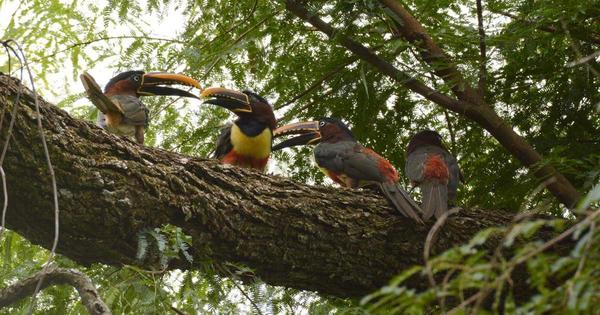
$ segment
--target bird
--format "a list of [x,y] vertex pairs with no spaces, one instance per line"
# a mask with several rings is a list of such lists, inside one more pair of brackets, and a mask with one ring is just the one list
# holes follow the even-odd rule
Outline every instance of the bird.
[[311,121],[293,123],[277,128],[274,133],[275,138],[291,134],[300,134],[300,135],[281,142],[273,146],[273,151],[297,145],[316,144],[313,151],[316,163],[323,172],[335,182],[344,187],[354,188],[377,185],[393,207],[405,216],[419,223],[423,223],[419,215],[421,211],[419,207],[406,191],[398,184],[399,176],[396,170],[389,161],[371,149],[358,143],[347,125],[337,118],[327,118]]
[[413,135],[410,140],[406,150],[405,174],[411,181],[416,186],[420,187],[422,198],[423,219],[427,220],[434,215],[438,218],[448,211],[448,204],[455,202],[457,188],[460,180],[462,180],[462,175],[456,159],[447,149],[444,145],[440,134],[432,130],[423,130]]
[[121,72],[109,80],[105,87],[103,92],[93,77],[86,71],[80,75],[80,79],[92,104],[99,109],[96,124],[109,132],[135,138],[136,142],[144,145],[144,135],[149,123],[149,110],[140,99],[141,96],[151,96],[164,95],[188,97],[199,99],[199,97],[187,91],[160,85],[169,85],[176,84],[194,87],[201,89],[199,82],[185,75],[165,72],[147,72],[136,70]]
[[271,105],[262,97],[254,92],[247,90],[239,91],[218,87],[212,87],[202,90],[201,95],[205,103],[216,105],[230,110],[239,117],[233,122],[226,124],[221,130],[217,140],[215,152],[213,157],[219,159],[222,164],[226,164],[263,171],[265,170],[271,152],[273,133],[277,125],[277,121]]

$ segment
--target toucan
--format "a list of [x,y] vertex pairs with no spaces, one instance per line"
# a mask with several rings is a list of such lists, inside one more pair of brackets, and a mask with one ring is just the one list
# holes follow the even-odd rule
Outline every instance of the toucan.
[[406,149],[406,156],[405,173],[414,185],[420,187],[422,195],[422,208],[424,212],[423,217],[426,221],[434,215],[438,218],[448,211],[448,204],[454,202],[459,181],[463,179],[456,159],[447,149],[443,143],[441,135],[435,131],[429,130],[424,130],[413,135]]
[[317,121],[299,122],[286,125],[275,130],[274,138],[290,134],[300,134],[299,136],[283,141],[272,147],[274,151],[287,147],[309,144],[317,144],[313,151],[316,162],[322,171],[335,182],[344,187],[354,188],[372,185],[377,185],[392,205],[396,209],[405,216],[414,220],[419,223],[423,223],[419,215],[421,211],[419,207],[404,189],[398,184],[399,178],[398,173],[391,163],[374,151],[358,143],[350,130],[341,120],[334,118],[322,118]]
[[138,143],[144,144],[144,133],[149,123],[149,109],[140,101],[140,96],[151,96],[164,95],[200,98],[190,92],[170,87],[160,86],[177,84],[200,88],[199,82],[185,75],[162,72],[126,71],[115,76],[107,83],[103,93],[95,80],[87,71],[79,76],[89,98],[93,105],[98,108],[100,112],[97,117],[97,124],[102,128],[116,134],[134,137]]
[[211,87],[202,91],[201,96],[206,99],[205,103],[216,105],[228,109],[239,117],[234,122],[223,127],[217,141],[214,157],[218,159],[224,164],[229,164],[264,171],[268,161],[271,151],[273,131],[276,127],[277,122],[272,108],[264,98],[253,92],[247,90],[238,91],[217,87]]

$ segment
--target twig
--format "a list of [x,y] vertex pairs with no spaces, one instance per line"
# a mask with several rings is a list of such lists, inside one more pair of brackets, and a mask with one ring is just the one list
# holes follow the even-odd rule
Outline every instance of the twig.
[[[3,147],[2,152],[0,156],[0,167],[2,179],[3,189],[3,207],[1,220],[0,224],[0,239],[5,229],[6,217],[8,202],[8,196],[6,182],[6,178],[5,173],[3,167],[3,162],[9,145],[12,132],[16,119],[17,111],[20,100],[23,91],[23,87],[21,84],[13,103],[13,107],[7,133],[7,137]],[[22,65],[23,61],[19,55],[12,46],[9,45],[10,40],[0,42],[5,48],[8,54],[9,62],[10,60],[10,52],[12,52]],[[21,67],[20,72],[20,81],[23,81],[23,67]],[[3,107],[2,120],[4,120],[4,116],[5,112]]]
[[232,279],[232,281],[236,287],[249,301],[255,309],[259,315],[263,315],[262,311],[260,309],[253,300],[241,287],[236,281],[239,280],[237,276],[232,273],[228,268],[217,263],[217,264],[214,265],[223,272],[229,274],[229,275]]
[[482,4],[481,0],[476,0],[479,40],[480,57],[479,72],[478,91],[483,98],[486,93],[486,87],[487,73],[486,66],[487,60],[486,51],[485,32],[483,24],[483,13]]
[[[497,14],[505,16],[517,21],[530,25],[534,25],[536,29],[546,32],[551,33],[556,33],[559,31],[554,26],[546,25],[541,25],[539,22],[520,17],[514,14],[508,12],[490,9],[491,12]],[[576,32],[574,35],[580,40],[586,42],[594,44],[600,44],[600,37],[592,33]]]
[[[582,59],[583,58],[583,54],[581,52],[579,45],[573,38],[570,31],[567,26],[566,22],[561,17],[560,22],[562,27],[566,35],[569,40],[570,45],[578,59]],[[600,78],[600,74],[598,70],[597,70],[591,65],[587,63],[584,63],[585,65],[595,76]]]
[[41,283],[44,278],[46,280],[40,289],[44,289],[50,286],[66,284],[74,287],[79,293],[82,303],[91,315],[110,315],[111,312],[107,305],[103,302],[90,278],[83,273],[73,269],[58,268],[54,264],[44,270],[40,271],[30,277],[15,283],[5,288],[0,290],[0,308],[10,305],[32,294],[35,290],[39,290],[37,284]]
[[109,36],[101,37],[94,39],[73,44],[61,50],[55,52],[49,55],[43,56],[37,59],[34,59],[29,62],[30,64],[37,63],[43,60],[51,58],[59,54],[70,50],[76,47],[82,46],[86,46],[96,42],[104,41],[108,41],[118,39],[144,39],[149,40],[170,42],[175,43],[182,44],[186,44],[189,42],[173,39],[156,37],[142,36],[126,35],[124,36]]
[[281,105],[275,106],[275,109],[280,109],[284,107],[288,106],[296,101],[301,98],[309,94],[314,90],[319,87],[325,82],[332,78],[343,70],[348,66],[352,64],[358,60],[358,56],[354,55],[353,57],[348,58],[343,62],[327,73],[322,77],[314,82],[306,89]]
[[[59,237],[59,215],[58,194],[55,174],[50,157],[42,123],[42,114],[41,116],[39,101],[30,67],[25,54],[20,44],[16,40],[10,39],[6,41],[7,44],[11,42],[15,45],[20,53],[20,57],[22,58],[22,63],[27,71],[28,76],[31,84],[34,101],[36,109],[37,120],[37,124],[46,160],[52,185],[54,206],[54,227],[55,233],[50,255],[49,256],[47,261],[43,268],[44,272],[48,269],[50,263],[54,257],[58,243]],[[32,301],[29,310],[29,314],[32,314],[36,299],[37,294],[42,285],[43,280],[45,273],[42,272],[32,297]]]
[[599,56],[600,56],[600,50],[597,51],[587,56],[583,57],[578,60],[570,62],[565,65],[568,67],[572,67],[586,63],[587,63]]
[[600,210],[593,211],[584,219],[559,235],[548,241],[537,248],[522,256],[509,264],[503,274],[496,278],[496,280],[490,284],[486,286],[480,291],[473,295],[449,312],[447,313],[450,315],[455,314],[462,309],[463,309],[468,305],[480,299],[485,298],[489,292],[501,282],[502,282],[509,277],[515,267],[527,261],[532,257],[548,249],[569,236],[586,225],[591,223],[594,219],[600,215]]
[[[430,286],[434,288],[438,286],[434,278],[433,272],[431,266],[431,264],[429,260],[432,243],[436,236],[438,231],[443,225],[448,217],[459,212],[461,208],[455,207],[446,212],[439,218],[437,220],[430,230],[426,238],[423,254],[425,265],[425,270],[427,274]],[[436,297],[439,299],[440,305],[444,304],[440,298],[436,293]],[[442,312],[444,311],[442,308]]]

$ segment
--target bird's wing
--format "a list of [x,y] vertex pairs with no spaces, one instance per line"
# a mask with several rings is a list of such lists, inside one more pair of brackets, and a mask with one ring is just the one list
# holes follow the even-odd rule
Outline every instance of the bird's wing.
[[355,142],[345,141],[334,143],[321,143],[316,146],[314,150],[314,154],[315,160],[319,167],[324,168],[328,170],[337,174],[343,173],[344,169],[344,158],[347,154],[348,151],[352,151],[355,144]]
[[341,141],[334,143],[321,143],[316,147],[314,152],[316,161],[319,166],[338,174],[342,174],[358,181],[370,181],[383,182],[391,180],[397,180],[397,173],[391,164],[377,153],[353,141]]
[[427,159],[428,153],[423,150],[417,149],[408,155],[405,164],[405,174],[410,180],[412,182],[417,184],[423,181],[423,170],[424,164]]
[[229,123],[220,129],[220,134],[218,138],[216,143],[216,147],[213,156],[213,158],[221,159],[234,148],[231,142],[231,133],[232,123]]
[[464,182],[464,179],[456,158],[448,152],[445,153],[444,158],[448,166],[450,176],[448,184],[448,192],[449,200],[452,201],[456,198],[456,192],[460,181]]
[[98,108],[102,113],[106,113],[111,112],[124,114],[123,109],[119,105],[114,102],[103,93],[100,87],[92,76],[89,73],[85,72],[80,75],[80,79],[86,91],[88,97],[94,106]]
[[398,178],[397,172],[391,163],[374,151],[359,144],[356,144],[352,151],[349,151],[344,157],[344,173],[350,177],[360,181],[377,182],[396,182]]
[[148,126],[149,122],[149,110],[138,97],[130,95],[115,95],[110,97],[110,100],[117,106],[121,108],[123,116],[123,123],[126,124],[138,126]]

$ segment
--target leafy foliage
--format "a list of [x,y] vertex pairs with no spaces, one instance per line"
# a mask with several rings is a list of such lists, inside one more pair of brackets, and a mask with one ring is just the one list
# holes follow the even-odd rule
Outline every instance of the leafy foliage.
[[[404,149],[411,134],[427,127],[441,132],[457,156],[467,182],[459,190],[459,204],[468,207],[495,208],[515,212],[525,209],[562,216],[563,210],[547,193],[534,193],[540,183],[480,127],[405,90],[287,12],[282,2],[253,0],[143,1],[112,0],[106,1],[0,1],[0,6],[14,4],[0,37],[19,39],[30,58],[41,92],[78,117],[91,120],[95,117],[76,79],[81,70],[104,67],[113,73],[128,69],[177,70],[201,80],[204,86],[219,85],[256,90],[274,104],[281,122],[335,115],[348,122],[359,141],[384,155],[401,170],[404,163]],[[158,272],[127,266],[119,269],[100,265],[82,269],[94,279],[115,313],[166,313],[172,305],[185,312],[232,313],[256,311],[242,291],[265,313],[405,313],[440,312],[440,299],[461,303],[479,292],[499,287],[508,288],[505,301],[494,296],[494,310],[505,309],[508,313],[547,312],[589,313],[598,301],[598,237],[597,216],[571,233],[577,245],[562,257],[535,252],[541,244],[536,236],[540,229],[564,230],[569,223],[563,220],[520,221],[509,227],[483,231],[471,241],[429,260],[429,264],[404,271],[387,286],[362,300],[362,304],[320,297],[315,294],[218,277],[210,263],[204,271]],[[587,191],[600,181],[600,116],[597,111],[600,95],[597,61],[569,68],[568,63],[597,51],[600,26],[597,22],[598,8],[596,1],[494,0],[484,2],[484,20],[488,47],[486,100],[553,165],[566,175],[580,191]],[[403,70],[443,92],[450,92],[444,82],[430,75],[431,68],[417,59],[418,51],[390,33],[391,17],[375,0],[322,1],[307,1],[310,11],[320,14],[342,32],[370,47]],[[153,115],[146,143],[190,155],[208,156],[217,135],[216,128],[232,118],[227,112],[183,100],[155,99],[146,101]],[[458,0],[431,1],[411,0],[403,2],[454,60],[472,86],[477,84],[480,65],[475,2]],[[39,270],[48,253],[9,231],[0,241],[2,254],[0,281],[5,285]],[[160,266],[181,255],[189,261],[186,245],[191,241],[176,227],[168,226],[139,233],[138,259],[148,259],[153,247]],[[314,168],[309,147],[276,153],[271,169],[304,182],[323,183],[324,176]],[[84,311],[72,289],[52,288],[43,292],[36,313],[52,314],[79,313]],[[524,257],[536,295],[518,303],[505,273]],[[429,267],[435,278],[450,273],[454,276],[421,292],[401,286],[404,279],[426,271]],[[167,15],[180,15],[185,24],[167,36],[155,36],[155,28]],[[500,238],[501,255],[482,251],[480,244]],[[9,71],[5,57],[0,54],[0,71]],[[25,310],[25,301],[2,313]],[[564,277],[565,281],[556,285],[547,283],[554,276]],[[83,268],[61,257],[60,265]],[[599,199],[597,186],[588,196],[591,201]],[[476,310],[471,303],[459,312]]]

